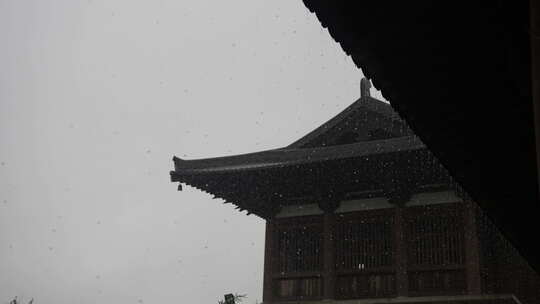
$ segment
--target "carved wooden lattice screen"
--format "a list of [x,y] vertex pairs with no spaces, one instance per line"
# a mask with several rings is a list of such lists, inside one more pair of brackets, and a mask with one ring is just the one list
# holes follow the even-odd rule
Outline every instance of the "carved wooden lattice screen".
[[384,209],[350,213],[336,215],[336,221],[334,233],[336,272],[336,297],[341,299],[352,298],[365,298],[390,296],[395,294],[395,274],[393,246],[394,242],[393,231],[394,221],[392,209]]
[[416,295],[462,293],[466,292],[466,281],[463,210],[462,204],[444,204],[428,206],[406,208],[406,236],[408,252],[408,267],[409,294]]
[[323,228],[322,217],[318,216],[311,217],[297,217],[277,220],[277,230],[275,236],[275,242],[277,251],[275,260],[274,270],[274,293],[277,298],[285,300],[290,299],[319,299],[322,295],[322,282],[321,273],[323,266],[322,256]]

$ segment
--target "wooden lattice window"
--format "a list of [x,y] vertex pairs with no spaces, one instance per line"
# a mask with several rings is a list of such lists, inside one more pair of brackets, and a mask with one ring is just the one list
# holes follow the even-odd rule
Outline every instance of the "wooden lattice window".
[[274,294],[281,299],[312,299],[319,298],[322,294],[322,285],[321,272],[323,268],[322,244],[323,242],[323,225],[321,216],[315,216],[311,217],[297,217],[277,220],[276,225],[276,230],[275,237],[276,251],[274,269]]
[[447,293],[461,293],[466,291],[466,284],[465,258],[463,208],[462,204],[443,204],[419,207],[410,207],[406,209],[406,230],[409,290],[411,294],[423,295]]
[[394,241],[394,217],[391,209],[356,212],[337,215],[334,233],[336,278],[336,297],[341,298],[361,298],[391,296],[395,294]]

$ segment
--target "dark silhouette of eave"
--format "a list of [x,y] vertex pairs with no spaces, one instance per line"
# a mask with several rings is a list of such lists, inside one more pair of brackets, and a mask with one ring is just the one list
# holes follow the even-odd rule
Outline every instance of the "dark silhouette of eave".
[[482,208],[507,238],[536,270],[540,270],[540,249],[530,237],[530,225],[536,222],[540,211],[537,181],[534,129],[530,83],[529,0],[480,1],[343,1],[303,0],[306,7],[317,16],[322,25],[355,63],[391,103],[393,107],[463,187]]

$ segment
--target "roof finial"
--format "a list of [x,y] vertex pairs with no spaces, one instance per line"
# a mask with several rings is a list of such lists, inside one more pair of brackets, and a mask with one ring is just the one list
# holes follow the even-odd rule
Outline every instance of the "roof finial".
[[363,77],[361,80],[360,85],[360,93],[361,93],[360,97],[369,97],[371,96],[370,93],[371,84],[369,80],[367,78]]

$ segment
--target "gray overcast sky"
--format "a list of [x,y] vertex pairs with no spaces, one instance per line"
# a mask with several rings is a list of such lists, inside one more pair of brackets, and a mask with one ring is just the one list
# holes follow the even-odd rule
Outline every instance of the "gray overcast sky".
[[187,159],[228,155],[281,147],[287,145],[335,115],[358,97],[361,73],[300,0],[190,1],[74,0],[0,0],[0,280],[0,304],[15,296],[41,303],[215,303],[226,292],[248,293],[248,304],[261,300],[264,234],[264,220],[237,212],[233,207],[189,187],[179,193],[169,179],[173,154]]

